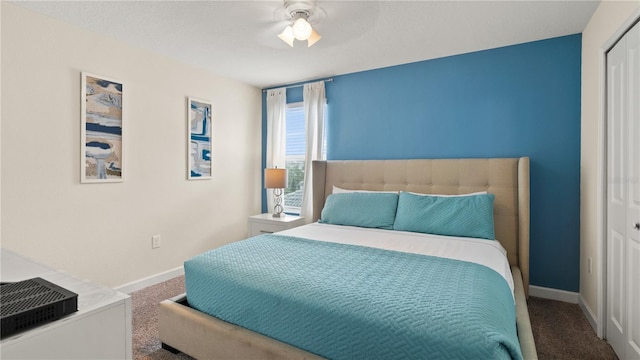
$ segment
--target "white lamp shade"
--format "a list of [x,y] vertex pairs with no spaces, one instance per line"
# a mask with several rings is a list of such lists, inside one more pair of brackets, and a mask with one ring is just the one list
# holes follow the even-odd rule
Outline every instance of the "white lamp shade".
[[298,18],[293,24],[286,27],[278,36],[282,40],[288,44],[289,46],[294,47],[294,40],[302,41],[307,40],[308,47],[310,47],[320,40],[321,36],[317,33],[305,18]]
[[315,44],[315,43],[321,39],[321,37],[313,28],[311,34],[307,40],[308,44],[308,47],[310,47]]
[[278,168],[268,168],[264,170],[264,174],[265,188],[270,189],[283,189],[287,187],[287,170]]
[[291,26],[287,26],[283,31],[282,33],[277,36],[289,45],[289,46],[293,47],[294,45],[294,40],[293,29]]

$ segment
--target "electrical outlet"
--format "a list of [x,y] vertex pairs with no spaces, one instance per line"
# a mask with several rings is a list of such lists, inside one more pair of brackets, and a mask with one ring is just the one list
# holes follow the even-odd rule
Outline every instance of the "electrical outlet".
[[591,274],[592,274],[592,259],[590,256],[587,260],[588,264],[588,273]]
[[161,239],[160,235],[155,235],[153,236],[152,237],[152,249],[160,248],[161,244]]

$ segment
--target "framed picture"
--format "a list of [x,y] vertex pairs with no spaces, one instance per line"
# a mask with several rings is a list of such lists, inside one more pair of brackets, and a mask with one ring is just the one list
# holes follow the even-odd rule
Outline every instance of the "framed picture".
[[212,122],[212,105],[210,102],[189,97],[188,100],[188,112],[187,116],[188,122],[188,137],[187,141],[188,145],[188,161],[187,178],[190,180],[203,179],[210,179],[212,174],[211,158]]
[[102,76],[82,72],[81,107],[81,183],[122,182],[124,173],[123,150],[123,86],[122,82]]

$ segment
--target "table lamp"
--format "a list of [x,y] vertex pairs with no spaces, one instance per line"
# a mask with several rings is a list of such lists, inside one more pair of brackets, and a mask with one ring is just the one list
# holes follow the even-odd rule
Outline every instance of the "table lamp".
[[277,168],[267,168],[264,170],[265,188],[268,189],[274,189],[274,206],[273,217],[279,218],[286,216],[283,212],[282,197],[283,189],[287,187],[287,169],[281,169]]

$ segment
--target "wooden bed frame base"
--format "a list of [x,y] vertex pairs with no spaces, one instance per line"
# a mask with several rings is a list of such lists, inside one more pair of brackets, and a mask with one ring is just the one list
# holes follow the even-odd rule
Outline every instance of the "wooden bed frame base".
[[[186,293],[160,303],[159,312],[159,322],[160,338],[163,348],[173,352],[179,351],[198,359],[323,359],[316,355],[238,326],[223,321],[191,308],[187,303]],[[512,270],[514,285],[516,306],[517,330],[523,356],[525,360],[532,360],[537,359],[537,354],[529,317],[520,269],[514,266]]]

